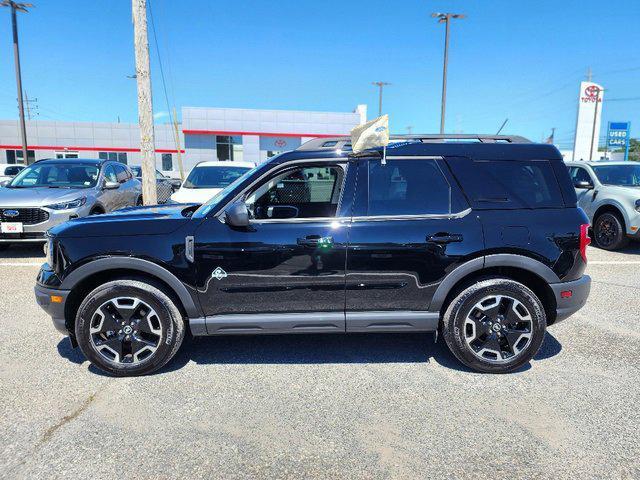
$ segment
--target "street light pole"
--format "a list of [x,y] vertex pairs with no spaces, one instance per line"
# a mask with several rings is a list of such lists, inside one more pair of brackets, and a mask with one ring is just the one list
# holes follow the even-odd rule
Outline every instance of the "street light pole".
[[450,31],[450,21],[452,18],[457,19],[462,19],[466,17],[466,15],[449,13],[432,13],[431,16],[438,19],[438,23],[445,23],[445,40],[444,53],[443,76],[442,88],[441,107],[441,113],[440,134],[444,134],[445,123],[446,101],[447,74],[448,58],[449,35]]
[[34,6],[28,3],[17,3],[12,0],[2,0],[0,6],[11,7],[12,30],[13,34],[14,58],[16,75],[17,93],[20,122],[21,139],[22,145],[23,161],[25,165],[29,165],[28,155],[26,129],[23,98],[19,48],[17,21],[16,11],[27,12],[27,8]]
[[377,86],[379,89],[379,112],[378,116],[382,116],[382,104],[383,90],[384,86],[388,86],[392,84],[391,83],[378,81],[380,82],[372,82],[372,85]]

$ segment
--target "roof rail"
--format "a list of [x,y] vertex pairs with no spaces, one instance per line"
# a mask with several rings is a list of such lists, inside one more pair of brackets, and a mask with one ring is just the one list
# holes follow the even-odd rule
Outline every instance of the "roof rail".
[[[516,143],[520,144],[532,142],[524,137],[511,135],[470,134],[429,134],[419,135],[414,134],[410,135],[390,135],[390,141],[419,141],[423,143],[444,143],[448,141],[474,141],[480,143]],[[295,150],[328,150],[343,149],[347,150],[351,148],[351,136],[337,136],[312,139],[306,142]]]

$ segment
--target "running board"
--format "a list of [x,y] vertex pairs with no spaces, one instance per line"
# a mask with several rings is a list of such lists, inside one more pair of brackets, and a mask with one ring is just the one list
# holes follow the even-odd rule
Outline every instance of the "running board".
[[220,335],[257,334],[327,333],[370,332],[406,332],[411,331],[432,332],[437,330],[439,321],[439,313],[422,311],[371,311],[367,312],[350,312],[346,314],[342,312],[321,312],[250,314],[225,314],[206,317],[189,319],[190,328],[193,336]]

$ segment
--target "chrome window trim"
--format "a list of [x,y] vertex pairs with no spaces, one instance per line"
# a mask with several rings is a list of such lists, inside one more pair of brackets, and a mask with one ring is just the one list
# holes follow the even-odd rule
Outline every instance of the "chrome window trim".
[[324,217],[310,218],[288,219],[273,219],[251,220],[250,224],[275,223],[302,223],[325,222],[336,222],[341,224],[348,223],[371,221],[398,221],[451,219],[458,219],[463,218],[472,212],[471,208],[464,209],[466,210],[451,214],[427,214],[405,215],[360,216],[350,217]]
[[[418,160],[442,160],[445,158],[440,155],[424,156],[426,155],[409,155],[399,156],[387,155],[385,158],[388,160],[393,160],[398,159],[405,160],[409,160],[413,159]],[[378,158],[374,158],[374,160],[379,160]]]
[[[331,161],[341,166],[344,170],[343,177],[343,183],[337,208],[339,212],[342,202],[342,198],[344,191],[344,187],[347,177],[349,159],[341,157],[337,158],[318,157],[314,158],[295,160],[280,164],[279,166],[266,172],[249,185],[225,204],[215,216],[223,223],[225,210],[232,204],[240,199],[245,193],[253,188],[257,184],[270,175],[275,174],[291,166],[310,163]],[[304,220],[309,222],[318,221],[322,221],[320,217],[311,218],[285,219],[264,219],[260,220],[250,219],[250,223],[260,223],[265,222],[276,223],[289,223],[293,220],[299,221]],[[335,221],[338,217],[321,217],[325,219],[328,218]],[[286,222],[282,222],[282,220],[287,220]]]
[[466,216],[473,211],[470,207],[457,213],[445,214],[424,214],[402,215],[391,215],[369,216],[362,216],[352,217],[352,222],[373,221],[400,220],[413,220],[446,219],[458,219]]

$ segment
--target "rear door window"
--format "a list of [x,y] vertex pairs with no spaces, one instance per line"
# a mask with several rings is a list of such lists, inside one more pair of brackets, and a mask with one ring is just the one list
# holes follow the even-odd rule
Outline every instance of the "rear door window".
[[563,208],[564,204],[558,183],[552,167],[548,160],[529,160],[525,161],[515,160],[473,160],[461,157],[449,157],[447,161],[474,208],[495,209],[542,208]]
[[384,165],[380,160],[369,160],[368,165],[369,174],[368,197],[368,216],[390,216],[413,215],[448,214],[452,212],[452,194],[451,187],[435,159],[388,159]]

